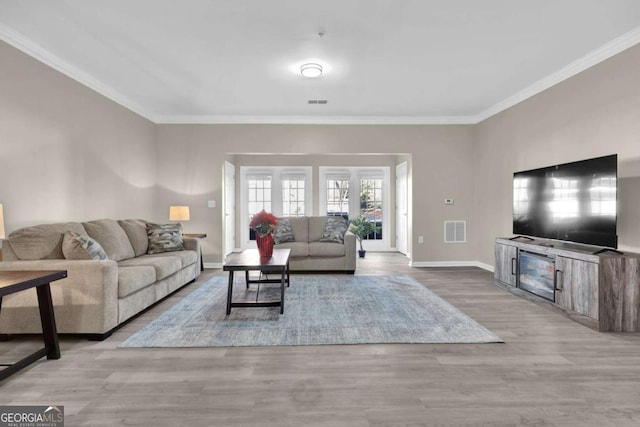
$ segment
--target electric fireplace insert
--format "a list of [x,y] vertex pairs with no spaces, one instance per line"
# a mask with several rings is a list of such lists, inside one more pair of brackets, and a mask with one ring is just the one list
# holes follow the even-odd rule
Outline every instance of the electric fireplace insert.
[[520,250],[518,260],[518,282],[517,286],[522,289],[551,301],[555,303],[555,277],[554,273],[555,267],[555,259],[544,255],[530,252],[524,250]]

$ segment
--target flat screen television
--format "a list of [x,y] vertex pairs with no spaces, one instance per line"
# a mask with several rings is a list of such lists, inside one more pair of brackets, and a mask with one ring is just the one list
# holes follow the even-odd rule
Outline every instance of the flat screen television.
[[596,158],[513,173],[513,234],[566,241],[617,249],[617,154]]

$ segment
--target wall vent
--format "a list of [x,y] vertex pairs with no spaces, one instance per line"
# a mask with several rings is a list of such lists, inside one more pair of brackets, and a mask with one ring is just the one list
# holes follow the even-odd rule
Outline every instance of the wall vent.
[[444,221],[444,243],[466,243],[466,221]]
[[316,99],[310,99],[309,101],[308,99],[308,104],[319,104],[324,105],[328,103],[328,100]]

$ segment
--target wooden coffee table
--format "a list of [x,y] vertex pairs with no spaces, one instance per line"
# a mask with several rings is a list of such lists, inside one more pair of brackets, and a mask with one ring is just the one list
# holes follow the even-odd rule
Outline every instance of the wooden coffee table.
[[13,271],[5,270],[0,272],[0,311],[3,296],[4,296],[36,287],[44,344],[43,348],[16,362],[7,366],[4,370],[0,370],[0,382],[28,365],[45,356],[49,359],[60,359],[60,350],[50,289],[50,282],[68,277],[66,271]]
[[[229,255],[224,263],[223,270],[229,272],[228,292],[227,299],[226,314],[229,315],[232,307],[280,307],[280,314],[284,314],[285,283],[288,288],[290,284],[289,265],[290,249],[274,249],[272,258],[261,258],[257,249],[250,249],[239,253],[234,253]],[[280,301],[252,302],[232,302],[234,275],[234,271],[244,271],[247,289],[251,283],[281,283],[281,296]],[[257,271],[267,274],[280,274],[280,279],[267,279],[251,280],[249,276],[249,271]]]

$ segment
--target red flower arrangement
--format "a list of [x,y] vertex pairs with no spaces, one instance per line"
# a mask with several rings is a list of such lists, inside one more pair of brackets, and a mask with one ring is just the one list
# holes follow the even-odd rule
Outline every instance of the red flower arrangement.
[[277,218],[271,213],[267,212],[263,209],[258,213],[253,216],[250,223],[250,227],[255,230],[258,235],[263,237],[268,235],[272,233],[275,229],[278,223]]

